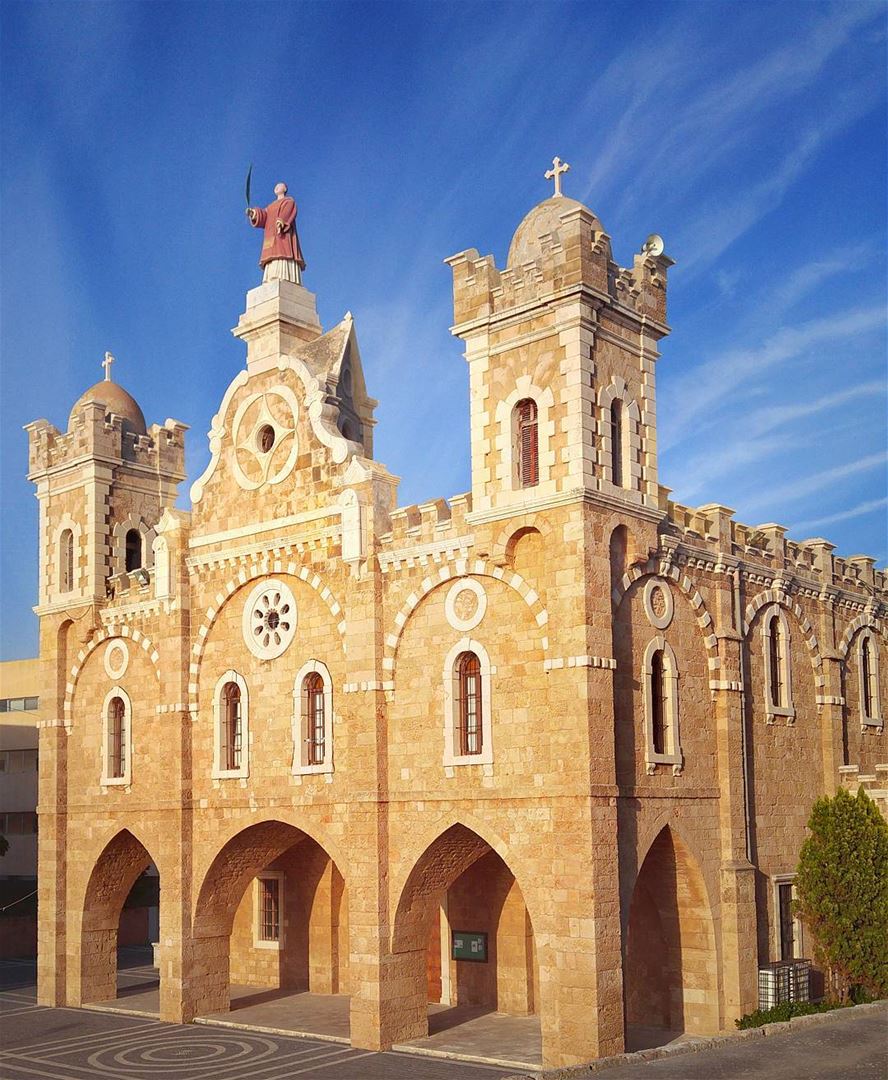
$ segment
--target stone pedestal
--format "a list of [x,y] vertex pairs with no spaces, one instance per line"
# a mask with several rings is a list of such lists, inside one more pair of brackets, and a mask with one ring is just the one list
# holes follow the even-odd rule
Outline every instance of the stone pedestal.
[[316,296],[300,285],[284,281],[271,281],[248,291],[246,309],[232,333],[247,343],[247,369],[250,374],[261,372],[276,365],[280,356],[289,352],[294,343],[312,341],[321,335],[322,329],[317,313]]

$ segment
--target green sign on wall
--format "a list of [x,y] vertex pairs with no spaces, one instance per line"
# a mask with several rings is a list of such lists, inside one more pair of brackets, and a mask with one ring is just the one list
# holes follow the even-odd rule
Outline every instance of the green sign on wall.
[[456,960],[465,960],[486,963],[488,958],[487,953],[488,936],[486,932],[470,932],[452,931],[452,958]]

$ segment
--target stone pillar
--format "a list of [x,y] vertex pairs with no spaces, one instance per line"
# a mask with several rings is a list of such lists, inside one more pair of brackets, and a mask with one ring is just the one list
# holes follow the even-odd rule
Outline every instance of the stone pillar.
[[718,652],[718,666],[709,673],[717,736],[717,762],[720,797],[719,802],[721,910],[721,1028],[732,1030],[734,1020],[757,1006],[757,962],[755,884],[755,869],[749,860],[749,812],[745,776],[746,763],[745,722],[741,665],[742,636],[733,623],[742,616],[735,609],[733,598],[736,568],[729,556],[721,555],[722,571],[713,604]]

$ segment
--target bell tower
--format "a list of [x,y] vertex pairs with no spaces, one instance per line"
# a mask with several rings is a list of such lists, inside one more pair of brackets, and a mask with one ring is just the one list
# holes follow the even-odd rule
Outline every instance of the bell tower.
[[451,331],[465,342],[470,374],[472,485],[474,515],[495,517],[525,509],[540,509],[579,495],[610,504],[658,513],[655,383],[658,343],[666,334],[666,277],[672,262],[664,253],[660,237],[650,237],[630,268],[619,267],[612,258],[610,238],[591,209],[561,193],[561,176],[570,168],[556,158],[546,178],[555,181],[555,193],[532,209],[515,231],[504,270],[497,269],[493,257],[470,248],[446,260],[453,272],[455,324]]
[[26,426],[29,436],[29,479],[35,483],[39,507],[39,588],[38,615],[104,600],[110,595],[147,585],[154,562],[153,542],[157,523],[166,507],[175,506],[178,485],[184,478],[184,424],[170,419],[147,428],[142,410],[132,396],[110,376],[114,357],[105,353],[105,378],[88,389],[73,406],[64,434],[42,418]]

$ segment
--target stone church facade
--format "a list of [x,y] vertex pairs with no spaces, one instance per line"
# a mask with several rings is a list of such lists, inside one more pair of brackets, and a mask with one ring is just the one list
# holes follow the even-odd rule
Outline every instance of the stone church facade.
[[[666,325],[667,256],[646,248],[628,269],[616,266],[602,222],[582,204],[560,195],[538,204],[516,230],[505,270],[473,249],[452,257],[456,335],[464,342],[470,382],[471,492],[398,507],[397,478],[373,457],[373,411],[351,316],[324,333],[310,292],[285,280],[253,288],[235,332],[247,350],[212,422],[209,466],[192,487],[190,512],[174,508],[185,468],[183,423],[146,424],[137,402],[108,378],[76,402],[65,433],[42,420],[29,424],[30,474],[39,496],[41,701],[39,827],[39,1001],[68,1006],[114,998],[118,918],[131,885],[151,862],[160,875],[160,1017],[181,1022],[228,1007],[231,983],[349,995],[352,1044],[376,1050],[425,1034],[429,1002],[473,1004],[540,1018],[544,1063],[559,1066],[621,1051],[634,1028],[716,1033],[756,1006],[758,964],[804,952],[803,930],[788,917],[792,875],[814,797],[888,760],[883,720],[888,702],[885,577],[868,557],[837,558],[826,539],[791,542],[780,525],[744,526],[722,505],[676,505],[657,477],[655,370]],[[487,962],[453,959],[451,937],[463,935]]]

